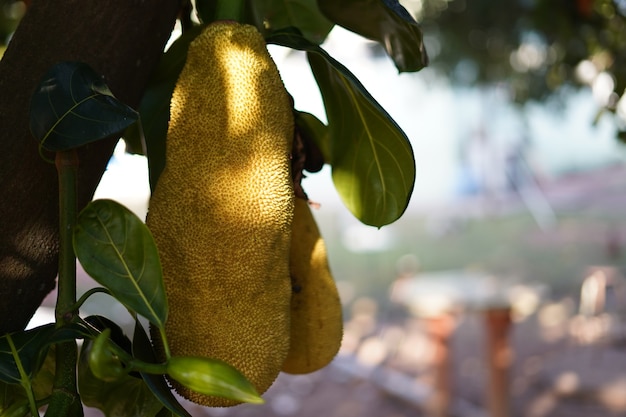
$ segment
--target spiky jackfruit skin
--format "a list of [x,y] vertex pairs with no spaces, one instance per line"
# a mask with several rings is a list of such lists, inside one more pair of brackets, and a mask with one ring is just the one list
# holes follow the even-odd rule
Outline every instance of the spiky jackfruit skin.
[[287,373],[300,374],[313,372],[326,366],[335,356],[340,348],[343,332],[342,308],[337,288],[329,268],[327,257],[326,248],[308,203],[304,199],[296,198],[294,216],[292,227],[292,240],[290,254],[290,269],[292,284],[291,315],[291,344],[289,352],[282,369]]
[[[268,53],[263,37],[254,27],[230,22],[210,24],[190,45],[186,63],[178,79],[171,101],[171,116],[166,145],[166,164],[151,199],[146,222],[153,234],[160,254],[169,305],[166,334],[172,355],[199,356],[218,358],[236,367],[254,384],[259,393],[265,392],[278,375],[288,351],[291,289],[288,265],[294,197],[289,158],[294,129],[291,103],[275,65]],[[197,394],[171,381],[174,388],[187,399],[206,406],[229,406],[235,403],[229,400]]]

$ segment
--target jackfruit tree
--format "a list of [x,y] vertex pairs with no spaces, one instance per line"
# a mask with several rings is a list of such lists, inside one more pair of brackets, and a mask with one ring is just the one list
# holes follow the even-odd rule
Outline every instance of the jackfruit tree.
[[[341,306],[322,240],[300,182],[304,171],[315,172],[327,163],[332,169],[334,184],[348,209],[363,223],[380,227],[399,219],[408,205],[416,176],[409,139],[352,73],[323,49],[323,42],[335,24],[381,44],[400,72],[417,72],[428,63],[419,26],[398,1],[334,0],[260,1],[198,0],[161,2],[3,2],[17,14],[24,12],[0,61],[0,114],[4,147],[0,186],[6,198],[0,205],[0,295],[0,380],[5,394],[0,400],[0,410],[11,415],[37,415],[43,406],[49,416],[81,416],[83,404],[99,408],[108,415],[189,416],[171,391],[206,406],[231,406],[244,402],[257,403],[280,372],[308,373],[326,366],[338,351],[342,329]],[[128,149],[147,155],[152,195],[146,222],[113,200],[90,200],[118,138],[126,139]],[[275,44],[305,52],[326,108],[327,124],[294,105],[266,46]],[[95,293],[106,293],[125,307],[136,322],[131,336],[104,315],[81,316],[80,306]],[[58,271],[56,322],[22,331],[44,296],[52,289]],[[77,297],[76,259],[100,286]],[[163,52],[177,20],[183,33]]]

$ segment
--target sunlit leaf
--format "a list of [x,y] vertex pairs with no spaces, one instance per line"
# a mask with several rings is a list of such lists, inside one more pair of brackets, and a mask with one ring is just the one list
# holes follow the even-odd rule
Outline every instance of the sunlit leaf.
[[[153,394],[166,408],[169,412],[179,417],[192,417],[175,398],[166,380],[164,375],[142,373],[141,375],[145,382],[146,386],[150,389]],[[136,322],[133,340],[133,354],[136,358],[149,363],[157,363],[156,355],[154,353],[151,342],[142,325],[138,322]],[[161,414],[167,414],[164,410]]]
[[189,356],[174,356],[169,359],[167,366],[167,372],[169,376],[184,386],[194,391],[205,395],[218,396],[242,402],[257,403],[263,403],[263,399],[258,394],[254,386],[236,369],[230,365],[220,360],[205,357]]
[[327,162],[331,164],[334,184],[346,207],[363,223],[379,227],[396,221],[405,211],[412,193],[415,179],[415,166],[412,148],[408,139],[403,131],[349,70],[317,46],[312,44],[294,31],[282,31],[273,35],[268,39],[275,43],[306,51],[313,72],[321,92],[327,114],[329,131],[329,145],[321,150],[329,154]]
[[381,44],[392,59],[400,72],[411,72],[418,71],[428,64],[428,58],[423,44],[422,33],[417,23],[398,0],[318,0],[319,7],[330,20],[348,29],[365,37],[376,41]]
[[30,130],[44,148],[53,151],[68,150],[101,139],[120,134],[129,126],[137,121],[138,115],[133,109],[117,100],[104,82],[103,78],[87,65],[79,62],[61,62],[53,67],[44,75],[31,99],[30,112]]
[[272,31],[289,27],[297,27],[306,39],[316,44],[321,44],[326,38],[328,34],[334,25],[334,23],[327,19],[320,11],[316,0],[268,0],[266,1],[256,1],[250,2],[252,13],[255,18],[257,27],[268,29]]
[[163,326],[167,315],[167,302],[162,277],[161,267],[155,243],[146,225],[133,213],[125,207],[112,200],[94,200],[79,214],[74,233],[74,248],[78,259],[87,273],[112,293],[114,297],[128,308],[145,317],[159,327]]

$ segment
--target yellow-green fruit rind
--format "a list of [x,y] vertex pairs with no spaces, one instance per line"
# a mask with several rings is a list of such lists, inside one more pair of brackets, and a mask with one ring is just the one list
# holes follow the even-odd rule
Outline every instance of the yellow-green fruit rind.
[[[190,45],[186,63],[178,79],[171,101],[171,116],[166,145],[166,165],[151,199],[146,222],[153,234],[160,254],[169,305],[166,334],[172,355],[210,357],[222,360],[239,369],[261,394],[271,385],[280,371],[289,347],[289,314],[291,290],[288,264],[294,199],[289,157],[293,135],[293,118],[290,100],[261,35],[254,27],[231,22],[220,22],[208,26]],[[174,388],[187,399],[206,406],[230,406],[233,401],[198,394],[174,383]]]
[[305,200],[296,198],[292,229],[292,240],[290,254],[290,267],[292,283],[291,316],[291,345],[282,370],[288,373],[299,374],[312,372],[322,368],[332,361],[340,348],[343,332],[342,308],[337,288],[329,268],[325,245],[309,206]]

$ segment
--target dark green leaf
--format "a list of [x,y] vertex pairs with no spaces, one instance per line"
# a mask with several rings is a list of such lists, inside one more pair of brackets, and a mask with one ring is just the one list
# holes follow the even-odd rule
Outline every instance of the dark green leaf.
[[100,332],[106,329],[110,329],[111,333],[110,337],[113,342],[128,353],[131,353],[131,342],[119,325],[106,317],[97,315],[93,315],[84,318],[84,320],[92,330],[92,336],[96,335]]
[[86,340],[80,354],[78,366],[78,383],[81,399],[85,405],[100,409],[108,416],[131,417],[155,417],[162,407],[152,394],[142,379],[126,375],[113,382],[106,382],[94,376],[88,364],[88,358],[92,344],[91,340]]
[[16,402],[6,409],[2,411],[1,417],[25,417],[30,415],[30,408],[28,400],[22,400],[17,402]]
[[30,410],[27,397],[24,390],[20,385],[16,384],[9,384],[4,382],[0,382],[0,417],[10,408],[14,409],[19,408],[23,405],[27,406],[26,407],[26,411]]
[[325,161],[330,161],[330,145],[328,127],[316,117],[309,113],[297,111],[296,113],[295,122],[297,127],[302,134],[306,135],[306,137],[314,141],[315,144],[321,152]]
[[[127,129],[124,136],[128,143],[135,144],[136,151],[143,150],[144,144],[148,159],[150,186],[153,191],[160,174],[165,166],[165,144],[170,114],[170,106],[171,96],[180,73],[185,64],[187,52],[190,43],[201,31],[202,27],[194,27],[181,36],[173,43],[162,57],[150,81],[139,107],[139,113],[141,117],[141,126],[137,124]],[[142,133],[139,129],[143,129],[143,138]]]
[[381,44],[392,59],[400,72],[411,72],[418,71],[428,64],[428,58],[423,44],[422,33],[418,25],[412,17],[397,0],[318,0],[319,7],[330,20],[352,31]]
[[220,20],[235,20],[240,23],[255,25],[254,11],[257,1],[245,1],[243,5],[224,4],[229,2],[218,0],[195,0],[195,6],[199,19],[204,26]]
[[55,352],[56,346],[50,346],[50,347],[41,367],[37,372],[32,380],[31,385],[35,399],[40,400],[49,397],[52,392],[56,367],[56,356]]
[[[49,344],[48,340],[55,331],[55,326],[51,323],[31,330],[13,333],[10,336],[17,351],[20,362],[26,374],[31,377],[39,370],[46,356]],[[20,383],[21,377],[8,340],[6,335],[0,338],[0,381],[12,384]]]
[[86,327],[81,323],[72,323],[59,328],[54,330],[47,340],[47,345],[58,344],[65,342],[73,341],[77,339],[82,339],[91,337],[93,334],[90,329]]
[[328,34],[334,25],[334,23],[327,19],[320,11],[316,0],[270,0],[266,1],[254,1],[250,3],[256,26],[260,28],[265,28],[272,31],[289,27],[297,27],[306,39],[316,44],[321,44],[326,38]]
[[53,151],[67,150],[111,136],[121,134],[127,127],[136,122],[138,115],[134,110],[116,99],[98,74],[86,64],[75,62],[63,62],[54,66],[44,75],[31,100],[30,111],[30,131],[45,149]]
[[203,23],[207,23],[211,22],[215,19],[217,7],[217,0],[195,0],[195,7],[199,18]]
[[111,341],[127,352],[130,353],[131,349],[131,343],[129,338],[124,334],[124,330],[116,323],[114,321],[103,316],[93,315],[84,318],[84,321],[88,324],[84,325],[92,329],[92,336],[96,336],[98,332],[102,332],[105,328],[111,330]]
[[155,416],[158,417],[173,417],[177,415],[177,414],[174,413],[167,408],[166,407],[162,407],[164,408]]
[[145,317],[159,327],[163,326],[167,315],[167,302],[162,277],[161,267],[155,243],[146,225],[133,213],[125,207],[112,200],[94,200],[79,214],[74,233],[74,247],[77,257],[86,272],[100,284],[108,289],[114,297],[129,309]]
[[329,136],[329,145],[320,149],[328,154],[327,162],[332,166],[333,181],[345,205],[363,223],[379,227],[396,221],[405,211],[412,193],[415,179],[415,169],[413,153],[410,143],[402,130],[349,70],[331,57],[321,48],[310,43],[293,31],[282,31],[272,35],[270,40],[275,43],[307,51],[310,64],[322,94],[328,118]]
[[[147,387],[151,390],[153,394],[170,412],[179,417],[192,417],[183,407],[172,393],[164,375],[142,373],[141,375],[144,380]],[[157,363],[157,359],[152,348],[151,342],[142,325],[137,320],[133,338],[133,354],[136,358],[149,363]]]

